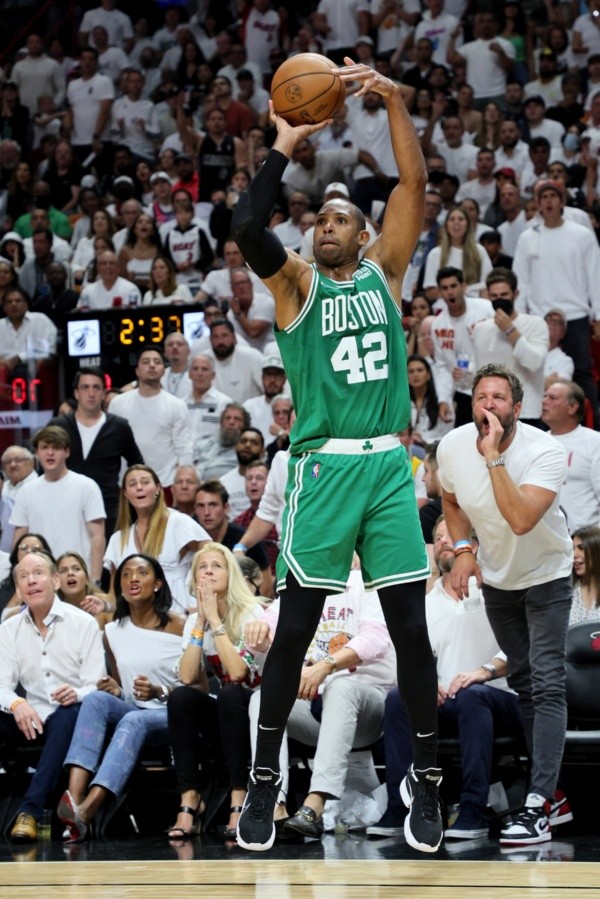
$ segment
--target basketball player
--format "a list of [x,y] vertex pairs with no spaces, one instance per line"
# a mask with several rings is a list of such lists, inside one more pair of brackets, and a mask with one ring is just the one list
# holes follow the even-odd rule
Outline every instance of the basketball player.
[[[245,258],[276,298],[276,336],[299,415],[292,430],[281,552],[277,567],[282,612],[264,671],[256,758],[237,832],[238,843],[246,849],[265,850],[273,844],[275,833],[272,817],[281,778],[278,769],[279,749],[288,715],[298,693],[302,662],[321,615],[326,594],[343,591],[355,547],[360,557],[366,588],[377,589],[398,660],[398,682],[410,716],[415,761],[402,784],[402,798],[409,808],[404,832],[411,847],[430,852],[437,850],[443,833],[437,793],[442,774],[436,765],[437,674],[427,635],[424,609],[425,583],[429,568],[420,529],[409,458],[397,435],[408,425],[410,413],[405,344],[400,306],[403,276],[422,226],[426,172],[419,142],[398,85],[365,65],[356,65],[346,58],[346,68],[337,70],[344,81],[360,81],[359,97],[371,90],[383,96],[400,180],[388,200],[381,234],[359,263],[359,250],[370,240],[362,212],[347,199],[326,201],[315,220],[313,266],[288,249],[266,227],[283,173],[297,143],[329,123],[293,127],[270,110],[278,135],[265,163],[235,206],[232,231]],[[318,663],[327,674],[337,668],[337,653]]]

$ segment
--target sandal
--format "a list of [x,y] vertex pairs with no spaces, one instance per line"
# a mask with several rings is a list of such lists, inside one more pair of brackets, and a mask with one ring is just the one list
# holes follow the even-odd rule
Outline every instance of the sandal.
[[[229,825],[223,825],[217,826],[215,832],[218,837],[223,838],[227,840],[232,839],[236,840],[237,830],[237,824],[231,828]],[[241,806],[234,806],[229,809],[230,814],[241,814],[243,807]]]
[[178,810],[178,815],[183,813],[188,814],[192,817],[193,821],[191,829],[187,831],[181,827],[173,826],[167,829],[166,833],[169,840],[186,840],[191,839],[200,833],[201,827],[201,817],[203,812],[200,809],[203,800],[200,800],[198,807],[195,809],[189,806],[181,806]]

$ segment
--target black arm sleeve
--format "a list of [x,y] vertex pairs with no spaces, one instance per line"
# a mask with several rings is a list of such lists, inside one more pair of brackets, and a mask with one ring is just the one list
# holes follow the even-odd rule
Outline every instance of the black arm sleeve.
[[267,278],[277,273],[287,261],[287,252],[278,238],[267,227],[268,220],[276,199],[281,179],[288,162],[287,157],[278,151],[271,150],[265,162],[247,189],[242,192],[233,213],[232,224],[232,233],[245,259],[254,272],[261,278]]

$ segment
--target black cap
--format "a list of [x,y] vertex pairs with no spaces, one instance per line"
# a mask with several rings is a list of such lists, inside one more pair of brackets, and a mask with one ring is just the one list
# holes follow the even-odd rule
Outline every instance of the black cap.
[[254,79],[253,73],[249,69],[243,68],[237,73],[236,78],[237,80],[244,79]]
[[2,89],[9,87],[14,88],[12,89],[18,90],[18,85],[13,81],[9,79],[3,82],[0,86],[1,90]]

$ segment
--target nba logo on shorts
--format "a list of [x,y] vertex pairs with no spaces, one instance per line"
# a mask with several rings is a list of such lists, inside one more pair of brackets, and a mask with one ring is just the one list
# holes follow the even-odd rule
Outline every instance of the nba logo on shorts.
[[320,463],[315,463],[312,468],[311,473],[311,477],[315,479],[318,477],[320,471],[320,467],[321,467]]

